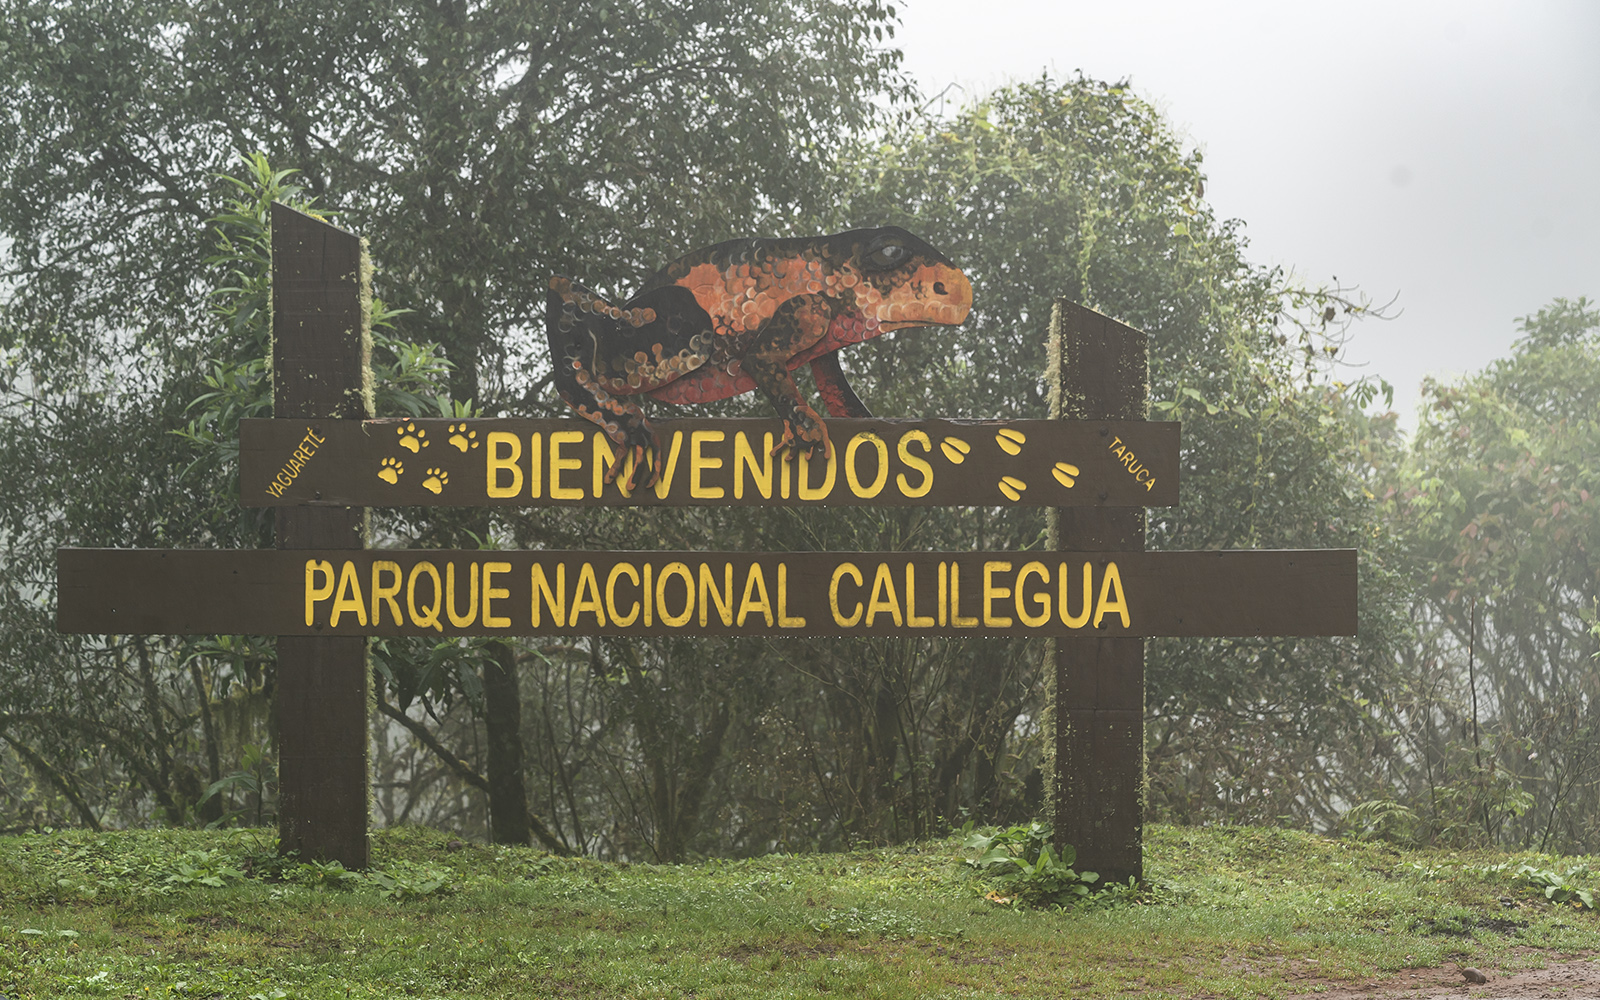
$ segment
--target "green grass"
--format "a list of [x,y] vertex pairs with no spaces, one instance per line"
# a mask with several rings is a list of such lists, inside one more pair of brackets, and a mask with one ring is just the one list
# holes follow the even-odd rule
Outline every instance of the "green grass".
[[[1525,863],[1564,874],[1587,860],[1481,852],[1409,851],[1269,829],[1156,827],[1147,832],[1148,890],[1136,901],[1066,910],[1016,909],[985,897],[992,888],[963,866],[959,839],[840,855],[781,856],[680,866],[621,865],[551,858],[537,851],[472,845],[450,852],[446,835],[414,828],[380,832],[375,843],[377,877],[354,878],[329,869],[287,869],[288,882],[269,880],[271,837],[266,831],[66,833],[0,838],[0,994],[11,1000],[63,997],[345,998],[350,997],[956,997],[976,994],[1051,997],[1283,997],[1328,983],[1459,961],[1487,968],[1528,968],[1556,955],[1600,950],[1600,917],[1593,911],[1547,901],[1516,866]],[[1600,888],[1600,873],[1569,878],[1577,887]]]

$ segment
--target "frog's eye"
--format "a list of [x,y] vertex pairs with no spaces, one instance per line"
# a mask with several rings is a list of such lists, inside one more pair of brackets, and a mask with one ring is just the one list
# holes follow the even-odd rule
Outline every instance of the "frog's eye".
[[898,266],[907,260],[910,256],[909,250],[903,245],[896,243],[890,243],[872,250],[864,256],[864,264],[870,270],[887,270]]

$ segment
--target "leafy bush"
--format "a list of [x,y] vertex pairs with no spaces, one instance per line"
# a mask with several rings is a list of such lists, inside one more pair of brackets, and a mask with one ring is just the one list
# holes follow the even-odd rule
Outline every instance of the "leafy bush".
[[1542,893],[1546,899],[1558,904],[1568,904],[1578,909],[1592,910],[1596,908],[1593,891],[1573,885],[1574,879],[1590,873],[1586,867],[1574,868],[1562,875],[1548,869],[1539,869],[1527,864],[1518,867],[1517,874],[1530,887]]
[[965,862],[967,866],[980,872],[997,886],[987,896],[995,901],[1039,906],[1067,904],[1087,897],[1100,876],[1094,872],[1079,872],[1073,868],[1075,848],[1064,844],[1058,856],[1050,844],[1052,828],[1035,821],[990,833],[972,832],[970,822],[962,829],[968,836],[964,845],[979,855]]

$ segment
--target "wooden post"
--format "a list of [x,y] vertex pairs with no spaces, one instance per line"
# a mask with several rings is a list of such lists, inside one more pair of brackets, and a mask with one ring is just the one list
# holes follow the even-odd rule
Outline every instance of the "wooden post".
[[[364,869],[369,863],[370,770],[368,721],[371,687],[366,638],[279,636],[276,698],[280,852],[298,851],[301,858],[340,862],[348,869]],[[276,203],[271,206],[274,417],[294,420],[359,419],[373,416],[370,395],[370,270],[360,238],[305,214]],[[280,549],[362,549],[367,543],[367,517],[365,507],[277,507],[276,547]]]
[[[1144,640],[1075,636],[1055,639],[1053,826],[1057,845],[1070,844],[1077,850],[1076,868],[1100,873],[1103,883],[1142,877],[1142,834],[1145,780],[1143,733],[1144,693]],[[1051,315],[1047,382],[1053,419],[1147,419],[1148,351],[1146,335],[1082,306],[1058,298]],[[1048,544],[1054,550],[1142,552],[1145,544],[1145,511],[1141,508],[1052,508],[1047,512]]]

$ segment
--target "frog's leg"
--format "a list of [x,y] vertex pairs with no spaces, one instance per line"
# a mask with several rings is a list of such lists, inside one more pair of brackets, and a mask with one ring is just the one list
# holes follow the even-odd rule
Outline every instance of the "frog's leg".
[[822,338],[827,332],[832,319],[831,303],[820,294],[794,296],[778,306],[773,316],[759,327],[742,360],[742,369],[770,401],[785,424],[784,437],[773,450],[773,454],[784,451],[786,459],[803,448],[813,458],[831,456],[831,445],[823,419],[801,397],[788,367],[789,360]]
[[629,397],[663,386],[704,364],[712,339],[709,319],[686,290],[668,286],[637,297],[624,308],[613,307],[584,287],[563,277],[552,278],[547,304],[547,330],[558,394],[583,417],[598,425],[620,449],[604,479],[613,482],[631,457],[634,466],[623,486],[631,492],[638,471],[650,456],[648,487],[655,483],[661,471],[662,454],[657,433],[638,404]]
[[811,370],[819,393],[830,416],[837,418],[866,418],[873,415],[848,384],[841,367],[838,351],[833,351],[819,356],[811,361]]

